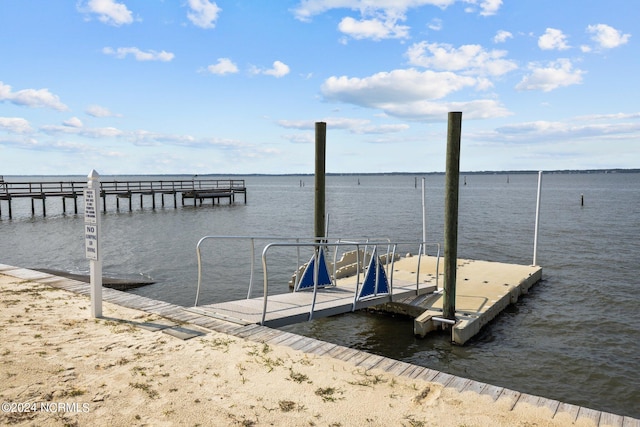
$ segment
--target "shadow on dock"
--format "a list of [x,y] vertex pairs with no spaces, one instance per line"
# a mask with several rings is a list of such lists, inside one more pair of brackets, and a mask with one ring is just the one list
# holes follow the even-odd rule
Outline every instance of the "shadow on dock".
[[[154,284],[155,281],[141,277],[137,278],[112,278],[103,276],[103,286],[117,290],[124,291],[149,285]],[[33,270],[48,274],[78,281],[86,283],[90,283],[90,275],[76,274],[58,270],[48,269],[33,269]]]

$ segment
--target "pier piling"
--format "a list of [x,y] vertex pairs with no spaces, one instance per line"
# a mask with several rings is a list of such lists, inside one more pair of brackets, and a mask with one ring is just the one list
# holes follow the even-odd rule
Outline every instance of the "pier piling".
[[314,215],[315,219],[314,226],[315,237],[319,240],[325,237],[325,172],[326,150],[326,122],[316,122],[315,127],[315,142],[316,146],[315,165],[315,206]]
[[462,112],[450,112],[448,118],[447,147],[445,185],[445,219],[444,242],[444,262],[443,315],[444,319],[455,320],[456,278],[457,256],[458,201],[460,160],[461,120]]

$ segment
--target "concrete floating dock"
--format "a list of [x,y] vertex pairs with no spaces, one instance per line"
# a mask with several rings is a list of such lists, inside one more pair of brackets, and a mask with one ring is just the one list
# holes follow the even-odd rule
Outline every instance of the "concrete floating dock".
[[[103,300],[125,307],[159,315],[167,320],[151,325],[143,325],[144,328],[170,333],[181,339],[189,339],[207,330],[219,332],[245,339],[253,342],[287,346],[308,354],[323,355],[345,361],[366,370],[377,369],[402,377],[442,384],[446,388],[454,389],[462,393],[469,392],[489,396],[493,401],[505,403],[512,411],[524,404],[548,410],[552,419],[563,420],[570,424],[587,421],[596,426],[603,427],[640,427],[640,419],[600,411],[528,394],[452,375],[446,373],[354,349],[254,324],[242,325],[194,313],[183,307],[164,302],[111,289],[103,289]],[[90,295],[90,285],[82,282],[32,270],[0,264],[0,274],[40,283],[86,296]]]
[[[478,333],[482,327],[491,321],[510,304],[515,303],[522,294],[526,294],[531,286],[538,282],[542,276],[542,268],[538,266],[528,266],[484,261],[459,259],[457,263],[456,302],[456,321],[451,329],[453,342],[462,345]],[[443,275],[440,274],[437,291],[430,295],[386,304],[380,309],[409,315],[415,318],[414,325],[414,333],[419,336],[424,336],[428,333],[442,327],[442,311],[443,297],[442,293]],[[436,257],[423,257],[418,267],[417,257],[407,257],[396,261],[394,275],[402,277],[420,272],[421,281],[432,281],[436,274]],[[443,271],[443,262],[441,258],[439,271]]]

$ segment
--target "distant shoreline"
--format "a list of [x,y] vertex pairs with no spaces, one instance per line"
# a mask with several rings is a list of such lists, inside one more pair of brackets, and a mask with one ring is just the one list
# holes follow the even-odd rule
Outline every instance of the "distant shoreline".
[[[115,175],[106,174],[101,176],[106,177],[120,177],[124,176],[141,177],[161,177],[165,176],[178,177],[184,177],[192,180],[195,175],[198,179],[206,177],[261,177],[314,176],[314,173],[287,173],[279,174],[257,173],[212,173],[190,174],[178,173],[174,174],[169,173],[165,174],[113,174]],[[327,172],[325,176],[419,176],[444,175],[445,172],[431,171],[433,172]],[[571,169],[559,170],[543,170],[543,174],[577,174],[640,173],[640,168],[613,168],[609,169],[589,169],[575,170]],[[504,171],[461,171],[460,175],[513,175],[538,174],[539,170],[508,170]],[[49,175],[35,174],[27,174],[23,175],[4,175],[5,178],[14,178],[29,177],[33,178],[44,177],[76,177],[85,179],[87,175],[75,174],[53,174]]]

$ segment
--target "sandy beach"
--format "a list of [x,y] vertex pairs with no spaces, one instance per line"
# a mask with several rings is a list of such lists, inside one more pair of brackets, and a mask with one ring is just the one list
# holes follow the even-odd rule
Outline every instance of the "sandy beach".
[[75,426],[428,426],[592,426],[593,422],[583,417],[574,422],[569,415],[527,405],[518,405],[513,410],[503,402],[472,392],[461,393],[436,383],[395,376],[380,370],[365,370],[347,362],[294,350],[288,347],[255,342],[199,328],[203,335],[186,340],[140,327],[141,323],[163,323],[162,317],[104,302],[102,319],[91,319],[89,298],[43,284],[0,274],[0,425]]

